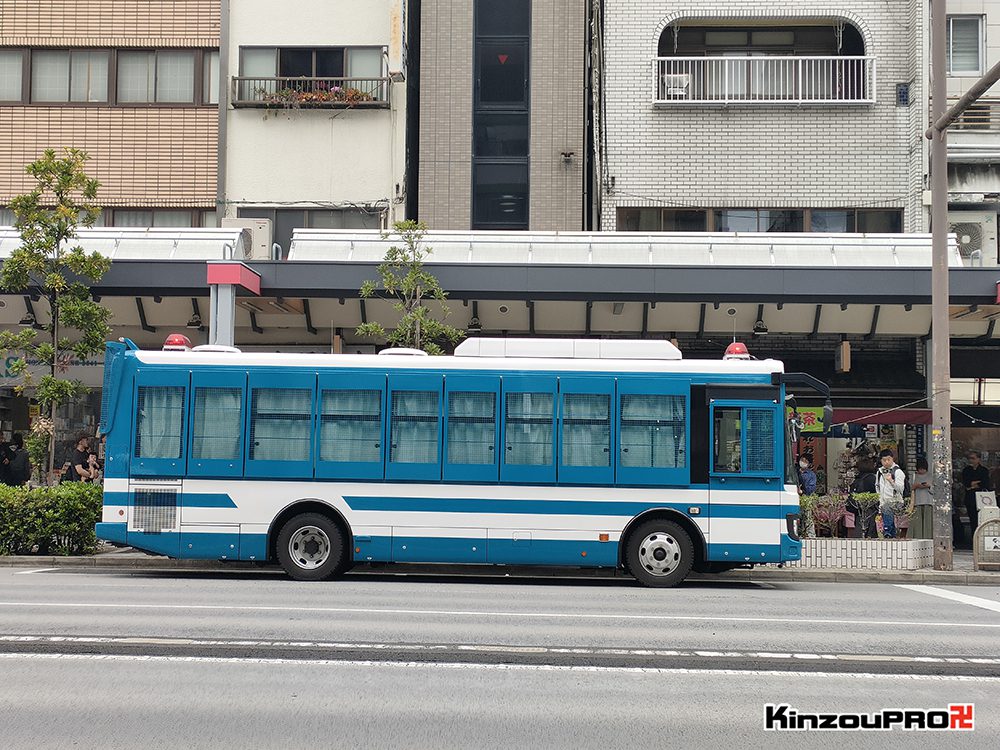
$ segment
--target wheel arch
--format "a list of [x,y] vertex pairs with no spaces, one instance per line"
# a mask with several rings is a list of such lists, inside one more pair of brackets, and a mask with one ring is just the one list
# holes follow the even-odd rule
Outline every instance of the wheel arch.
[[267,561],[272,562],[277,560],[276,548],[277,538],[283,526],[294,516],[305,513],[318,513],[326,516],[338,526],[343,534],[347,550],[347,561],[352,560],[353,536],[350,525],[339,510],[328,503],[314,498],[305,498],[294,501],[281,510],[270,524],[267,535]]
[[619,567],[627,567],[627,550],[630,536],[640,525],[650,520],[661,519],[669,520],[678,523],[688,534],[694,546],[694,565],[697,570],[707,559],[707,543],[701,530],[695,522],[688,516],[676,510],[669,508],[654,508],[645,511],[631,519],[622,532],[618,553],[618,561]]

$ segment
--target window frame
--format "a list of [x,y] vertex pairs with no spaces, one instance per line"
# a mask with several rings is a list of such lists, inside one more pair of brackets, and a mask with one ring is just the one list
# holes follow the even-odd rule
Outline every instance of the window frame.
[[[440,481],[442,469],[443,425],[444,420],[442,415],[443,407],[444,376],[439,373],[397,373],[390,372],[388,378],[385,414],[385,434],[388,444],[385,453],[385,480],[390,481],[406,480],[435,482]],[[396,392],[417,392],[434,393],[437,397],[437,417],[436,421],[437,435],[436,460],[429,462],[404,462],[392,460],[392,450],[394,446],[392,442],[393,415],[392,410]]]
[[[783,476],[784,450],[780,444],[784,437],[784,425],[782,421],[783,414],[778,405],[771,401],[752,401],[728,399],[712,399],[710,404],[709,423],[709,470],[710,478],[715,481],[731,478],[782,480]],[[771,447],[773,468],[768,471],[747,471],[748,423],[747,415],[748,410],[767,410],[771,412],[773,424],[773,437]],[[731,471],[717,471],[716,466],[716,409],[740,409],[740,470],[735,472]]]
[[[607,376],[571,376],[559,378],[559,396],[556,411],[558,415],[557,434],[557,476],[559,484],[580,485],[597,485],[610,486],[615,484],[616,463],[614,456],[618,439],[618,433],[616,429],[616,378]],[[567,421],[565,404],[566,396],[572,395],[594,395],[607,397],[608,409],[608,444],[605,450],[608,459],[606,466],[591,466],[569,465],[564,463],[566,442],[565,438]]]
[[[185,474],[187,454],[187,433],[189,428],[190,374],[185,370],[139,368],[134,379],[132,407],[132,426],[129,450],[131,474],[138,477],[182,478]],[[181,406],[181,424],[179,440],[180,456],[176,458],[144,458],[137,455],[139,436],[139,389],[150,387],[179,387],[183,389],[183,398]]]
[[[35,106],[107,107],[112,103],[116,92],[116,49],[107,47],[75,47],[56,46],[52,47],[33,47],[23,48],[25,53],[22,63],[22,98],[20,103]],[[107,95],[103,101],[72,101],[72,85],[73,52],[107,52]],[[35,53],[40,52],[68,52],[67,89],[67,99],[52,101],[35,101],[32,83]]]
[[[553,485],[557,483],[558,448],[559,432],[558,410],[559,406],[559,378],[553,375],[504,375],[502,385],[501,417],[502,425],[502,456],[500,467],[500,481],[505,484],[534,484]],[[547,464],[507,464],[506,455],[511,449],[507,441],[510,425],[507,408],[508,396],[515,393],[532,393],[549,394],[552,398],[551,433],[551,461]]]
[[[247,421],[247,371],[229,370],[205,371],[195,370],[191,374],[186,442],[187,458],[187,472],[189,476],[206,477],[242,477],[244,470],[244,458],[246,454],[248,433],[245,428]],[[240,445],[238,456],[231,459],[199,459],[194,456],[196,404],[198,389],[232,389],[240,391],[240,413],[239,417]]]
[[[311,479],[314,473],[316,444],[314,439],[316,431],[315,427],[317,411],[316,404],[316,373],[250,371],[246,391],[245,421],[244,430],[246,446],[244,475],[249,478],[272,478]],[[252,438],[251,425],[254,414],[254,390],[307,390],[311,393],[310,408],[310,424],[307,431],[310,443],[307,458],[300,460],[253,459],[250,442]]]
[[[692,396],[690,383],[685,380],[668,380],[661,377],[640,377],[618,378],[615,405],[616,454],[615,465],[617,485],[656,486],[690,486],[692,456],[693,452],[691,446]],[[621,437],[623,433],[622,402],[625,395],[653,395],[683,398],[685,426],[684,435],[684,464],[677,467],[635,467],[622,465],[622,457],[626,447],[621,444]]]
[[[345,373],[319,373],[318,378],[315,405],[315,473],[317,478],[349,480],[382,480],[385,476],[385,469],[388,457],[386,436],[387,424],[387,374],[365,371]],[[323,395],[328,392],[360,390],[379,392],[378,441],[379,459],[371,462],[322,460]]]
[[[986,28],[985,17],[980,14],[946,14],[947,27],[946,32],[947,77],[970,77],[982,75],[986,53]],[[962,20],[973,20],[977,21],[978,61],[978,68],[974,70],[954,70],[952,62],[954,37],[953,32],[953,23],[955,19]]]
[[30,101],[30,66],[29,62],[31,49],[27,47],[13,47],[9,48],[3,48],[5,52],[19,53],[21,58],[21,65],[20,98],[10,100],[0,98],[0,104],[9,105],[14,105],[21,104]]
[[[499,479],[500,431],[501,380],[500,376],[456,375],[445,375],[442,409],[443,417],[441,458],[442,464],[442,480],[448,482],[477,482],[496,483]],[[457,423],[461,418],[452,416],[450,410],[450,397],[452,393],[472,393],[489,394],[494,397],[493,410],[493,442],[490,448],[494,457],[491,463],[474,464],[464,463],[450,463],[449,458],[450,430],[453,418]]]

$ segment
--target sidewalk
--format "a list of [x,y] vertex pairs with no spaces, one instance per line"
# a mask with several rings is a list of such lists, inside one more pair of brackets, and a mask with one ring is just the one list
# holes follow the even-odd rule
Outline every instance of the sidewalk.
[[[924,569],[912,571],[855,569],[781,568],[771,565],[713,575],[692,574],[694,580],[762,582],[789,582],[896,583],[940,585],[977,585],[1000,586],[1000,571],[974,571],[971,550],[955,550],[953,571],[939,571]],[[78,557],[38,556],[0,556],[0,567],[121,569],[125,570],[230,571],[265,570],[279,572],[278,566],[242,561],[225,562],[200,560],[179,560],[147,554],[133,549],[107,547],[94,555]],[[459,566],[411,564],[399,567],[383,564],[355,566],[354,572],[375,574],[396,573],[447,575],[458,574],[488,576],[602,578],[627,577],[620,571],[568,568],[517,566],[487,566],[479,565]]]

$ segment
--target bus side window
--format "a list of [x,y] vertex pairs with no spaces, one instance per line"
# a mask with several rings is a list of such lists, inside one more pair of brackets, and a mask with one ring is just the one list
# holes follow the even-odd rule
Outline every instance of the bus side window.
[[714,409],[714,452],[713,471],[719,473],[741,473],[742,439],[742,409],[738,407],[722,407]]
[[382,405],[382,390],[339,390],[322,390],[321,395],[321,407],[319,441],[319,460],[325,462],[356,463],[381,463]]
[[137,391],[135,457],[151,459],[180,459],[182,455],[182,440],[184,429],[184,402],[185,388],[181,386],[145,386],[139,385]]
[[194,400],[193,431],[191,449],[191,458],[198,460],[240,460],[242,447],[242,409],[243,389],[228,387],[194,387]]
[[686,464],[686,436],[687,420],[685,410],[685,400],[684,396],[656,394],[622,394],[621,399],[621,466],[636,468],[683,468]]
[[312,391],[305,389],[252,388],[250,426],[250,459],[257,461],[310,461],[310,436],[312,420]]
[[553,464],[554,404],[554,397],[552,393],[513,392],[506,394],[506,450],[505,463],[509,465],[548,466]]
[[430,391],[393,390],[392,397],[390,455],[390,463],[429,464],[438,463],[439,429],[439,393]]
[[775,412],[773,408],[746,408],[745,412],[746,420],[746,471],[754,473],[772,473],[775,469]]

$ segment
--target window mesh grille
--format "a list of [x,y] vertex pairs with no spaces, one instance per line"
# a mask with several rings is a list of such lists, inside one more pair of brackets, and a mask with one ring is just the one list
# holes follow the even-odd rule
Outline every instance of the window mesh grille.
[[320,431],[320,461],[378,463],[381,459],[380,447],[382,425],[381,418],[381,390],[323,390],[321,400]]
[[631,468],[683,468],[686,464],[686,399],[682,396],[651,394],[622,394],[621,399],[621,466]]
[[449,393],[448,402],[448,443],[447,460],[449,464],[489,465],[495,463],[495,426],[496,394],[477,392],[456,392]]
[[192,458],[197,459],[234,460],[240,458],[242,437],[242,404],[243,392],[241,388],[207,387],[195,387],[192,450]]
[[148,490],[138,490],[134,492],[133,524],[136,529],[149,533],[160,533],[165,530],[176,530],[177,490],[153,489]]
[[508,393],[506,397],[506,440],[505,463],[509,465],[523,465],[544,466],[553,464],[552,448],[554,427],[554,396],[550,393]]
[[582,467],[610,467],[611,423],[610,396],[606,394],[565,393],[563,397],[562,456],[562,465]]
[[746,412],[747,425],[746,444],[746,458],[747,464],[746,471],[753,472],[769,472],[774,470],[774,445],[775,441],[774,426],[774,415],[773,410],[748,408]]
[[250,429],[250,459],[276,461],[310,461],[312,411],[312,392],[307,389],[281,389],[255,388],[252,395]]
[[100,434],[107,434],[112,424],[112,415],[114,406],[113,398],[117,394],[113,393],[114,387],[118,382],[124,359],[123,353],[116,350],[109,350],[106,359],[103,380],[100,426]]
[[392,391],[392,398],[390,461],[397,463],[411,463],[426,464],[438,462],[439,422],[439,396],[438,392],[418,391]]
[[139,386],[137,398],[137,431],[135,447],[135,456],[139,458],[166,459],[179,459],[182,455],[183,416],[184,406],[184,386]]

